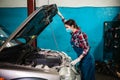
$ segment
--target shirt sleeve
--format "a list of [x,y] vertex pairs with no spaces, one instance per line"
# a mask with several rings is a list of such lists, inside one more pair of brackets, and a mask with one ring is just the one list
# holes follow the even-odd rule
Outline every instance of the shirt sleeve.
[[78,43],[80,48],[83,48],[83,55],[86,55],[89,50],[88,40],[87,42],[88,38],[86,34],[81,32],[78,36]]

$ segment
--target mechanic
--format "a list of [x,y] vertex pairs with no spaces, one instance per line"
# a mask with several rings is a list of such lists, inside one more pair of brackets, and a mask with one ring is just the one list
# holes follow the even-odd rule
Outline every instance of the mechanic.
[[89,53],[90,49],[87,38],[87,35],[83,32],[81,30],[74,20],[72,19],[70,19],[66,21],[64,20],[63,19],[66,29],[66,31],[70,33],[71,35],[71,44],[76,53],[77,53],[78,57],[79,58],[77,58],[71,62],[72,65],[76,65],[78,62],[80,66],[79,67],[81,71],[82,79],[80,80],[95,80],[95,61],[93,55]]

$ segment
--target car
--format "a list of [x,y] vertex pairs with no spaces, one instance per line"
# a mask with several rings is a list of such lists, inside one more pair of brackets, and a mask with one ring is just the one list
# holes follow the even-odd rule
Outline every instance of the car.
[[52,21],[52,20],[57,13],[58,9],[56,4],[53,4],[49,5],[44,5],[37,9],[29,16],[25,20],[12,34],[8,35],[4,30],[5,29],[0,28],[0,79],[5,80],[54,80],[80,80],[81,77],[80,72],[77,71],[75,66],[73,66],[70,64],[71,60],[72,60],[70,56],[68,56],[65,52],[61,51],[54,50],[41,48],[37,48],[37,47],[32,45],[33,42],[40,34]]

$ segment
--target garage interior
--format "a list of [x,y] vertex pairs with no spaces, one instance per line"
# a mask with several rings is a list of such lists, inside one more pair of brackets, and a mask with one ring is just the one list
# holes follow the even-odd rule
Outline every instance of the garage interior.
[[[91,48],[90,53],[94,55],[95,60],[96,64],[95,66],[96,72],[96,80],[120,80],[120,0],[98,0],[100,1],[92,0],[93,1],[85,0],[74,0],[76,1],[62,0],[59,1],[55,0],[11,0],[13,1],[7,0],[1,0],[0,5],[0,27],[4,27],[8,30],[10,34],[26,19],[29,15],[41,6],[45,5],[56,4],[59,10],[66,19],[70,19],[71,18],[75,20],[82,30],[83,31],[88,35],[88,40]],[[54,50],[62,51],[66,53],[74,60],[77,56],[70,44],[70,34],[66,33],[64,25],[62,21],[58,15],[55,15],[52,21],[38,37],[39,38],[35,39],[32,43],[32,47],[33,46],[40,48],[42,48],[41,47],[46,49],[48,48]]]

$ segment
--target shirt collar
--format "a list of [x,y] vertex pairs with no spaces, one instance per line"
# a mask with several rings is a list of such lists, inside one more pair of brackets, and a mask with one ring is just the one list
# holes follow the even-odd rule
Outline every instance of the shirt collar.
[[82,31],[79,29],[77,30],[76,31],[71,33],[72,37],[74,34],[78,34],[77,33]]
[[72,33],[75,34],[79,32],[82,32],[80,31],[82,30],[78,29],[74,32]]

